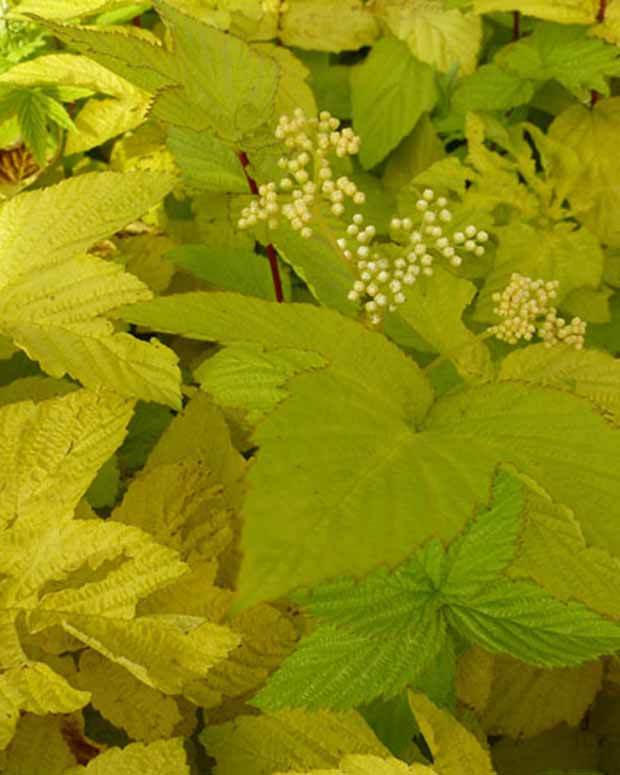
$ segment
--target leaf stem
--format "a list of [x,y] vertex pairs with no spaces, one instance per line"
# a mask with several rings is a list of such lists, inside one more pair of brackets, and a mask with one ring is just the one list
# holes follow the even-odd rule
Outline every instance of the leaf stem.
[[[278,263],[277,253],[273,244],[269,243],[266,247],[267,256],[270,266],[276,301],[281,304],[284,300],[281,278]],[[248,172],[249,160],[247,154],[243,151],[239,151],[237,155],[242,165],[251,193],[258,196],[258,186],[254,178]]]
[[513,11],[513,18],[512,37],[513,41],[518,41],[520,37],[520,29],[521,15],[519,11]]

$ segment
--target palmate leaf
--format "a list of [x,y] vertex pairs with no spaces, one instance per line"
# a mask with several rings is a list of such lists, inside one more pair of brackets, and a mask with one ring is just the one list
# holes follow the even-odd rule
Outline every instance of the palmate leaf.
[[[125,729],[132,739],[147,742],[173,736],[175,727],[183,720],[174,697],[166,696],[135,678],[130,672],[93,651],[86,650],[80,657],[78,676],[74,682],[81,688],[89,692],[92,705],[106,718],[116,726]],[[132,697],[130,704],[122,700],[128,697]]]
[[412,129],[422,114],[434,106],[437,96],[432,68],[414,57],[404,43],[393,38],[383,38],[375,45],[368,57],[352,74],[352,88],[351,95],[355,130],[361,138],[360,160],[365,169],[370,169],[387,156]]
[[480,17],[472,13],[464,13],[455,8],[448,8],[436,0],[422,4],[413,5],[404,0],[380,0],[375,4],[376,12],[385,22],[392,33],[408,44],[413,54],[420,60],[434,66],[441,72],[447,72],[452,68],[458,66],[460,74],[469,74],[475,69],[482,41],[482,26]]
[[602,41],[587,36],[586,28],[582,26],[557,25],[541,23],[537,25],[531,35],[502,50],[495,58],[495,62],[523,78],[540,81],[554,79],[578,96],[585,90],[594,89],[605,95],[609,95],[609,87],[606,79],[620,74],[620,62],[616,47],[608,45]]
[[243,715],[229,723],[208,726],[200,735],[206,750],[217,760],[216,775],[271,775],[277,770],[328,768],[335,768],[346,754],[370,754],[383,758],[390,754],[375,736],[360,714],[353,711],[338,713],[323,711],[313,712],[302,710],[294,710],[270,714],[254,715]]
[[495,775],[490,756],[473,733],[459,723],[447,712],[437,708],[427,697],[419,693],[409,692],[409,701],[421,731],[429,747],[433,757],[433,768],[441,775]]
[[148,772],[157,773],[161,775],[189,775],[190,771],[182,738],[172,738],[149,743],[133,743],[122,749],[113,748],[102,753],[93,759],[84,767],[78,766],[67,769],[62,775],[143,775]]
[[620,194],[618,190],[617,181],[620,167],[618,157],[611,151],[613,140],[620,126],[620,98],[615,97],[599,101],[590,109],[580,105],[574,105],[560,114],[549,128],[549,136],[554,140],[577,152],[581,161],[578,172],[567,193],[571,206],[577,211],[579,219],[603,242],[614,247],[620,246],[620,228],[618,224],[617,212],[620,207]]
[[[364,46],[371,45],[379,33],[379,26],[371,10],[359,0],[295,0],[289,6],[286,13],[282,15],[280,38],[285,45],[317,51],[339,52],[345,50],[357,50]],[[334,18],[339,18],[339,24],[334,24]]]
[[[8,717],[16,719],[19,708],[36,712],[64,712],[75,709],[78,695],[45,665],[32,675],[46,682],[24,683],[25,671],[32,665],[21,645],[22,635],[25,631],[32,645],[52,627],[60,628],[119,664],[149,686],[173,694],[180,694],[239,644],[239,637],[227,628],[206,622],[203,617],[168,614],[136,615],[136,605],[189,571],[176,552],[156,543],[138,528],[111,521],[72,518],[71,511],[100,464],[121,441],[132,405],[113,395],[80,390],[34,405],[26,401],[0,409],[0,423],[9,457],[23,454],[23,473],[19,466],[3,468],[5,477],[16,481],[3,489],[6,500],[3,510],[7,521],[0,535],[0,666],[6,670],[0,677],[7,683],[0,692],[3,702],[12,705]],[[76,479],[63,498],[57,493],[59,477],[70,479]],[[8,742],[14,720],[3,731],[3,743]],[[84,705],[90,695],[78,692]],[[42,426],[33,428],[33,419],[40,419]]]
[[523,504],[520,481],[501,472],[494,483],[493,502],[445,551],[438,542],[432,542],[393,572],[380,570],[357,584],[348,579],[323,585],[300,599],[318,624],[252,701],[261,708],[274,709],[299,706],[343,709],[371,701],[378,696],[393,697],[405,686],[431,681],[432,662],[450,641],[450,630],[490,650],[513,654],[522,660],[537,665],[572,665],[615,650],[620,643],[620,625],[607,621],[578,603],[562,603],[531,582],[509,581],[503,573],[514,555]]
[[600,689],[602,681],[603,669],[601,662],[590,662],[574,668],[542,669],[525,665],[521,662],[508,657],[495,657],[493,668],[493,679],[490,694],[481,712],[482,726],[488,734],[508,735],[514,739],[533,736],[552,728],[561,723],[574,727],[578,725]]
[[[156,0],[155,7],[171,30],[175,44],[175,60],[180,78],[189,102],[204,112],[218,137],[234,142],[272,118],[280,68],[273,59],[260,55],[244,42],[183,13],[171,3]],[[252,79],[247,78],[248,71],[252,71]]]
[[87,692],[76,690],[63,678],[42,662],[31,662],[0,672],[0,750],[4,749],[13,737],[20,714],[24,711],[41,715],[52,713],[68,713],[79,709],[88,703],[90,696]]
[[60,377],[67,373],[91,388],[109,387],[126,396],[158,401],[178,407],[180,374],[174,353],[156,342],[145,343],[125,333],[116,333],[112,324],[102,316],[126,302],[150,298],[151,293],[145,285],[115,264],[90,255],[82,255],[86,248],[130,222],[156,203],[170,190],[174,180],[164,175],[141,172],[124,174],[108,173],[79,176],[47,189],[23,194],[7,203],[0,212],[0,329],[52,376]]
[[[0,532],[15,523],[41,519],[58,528],[58,522],[70,516],[100,468],[122,442],[132,409],[131,403],[108,393],[97,394],[79,390],[63,397],[40,402],[36,404],[27,401],[0,408],[0,432],[3,442],[0,453]],[[62,490],[58,488],[58,480],[63,482]]]
[[[620,535],[614,515],[620,511],[620,480],[611,462],[620,451],[620,438],[587,401],[563,391],[511,382],[460,389],[438,400],[429,413],[430,388],[417,367],[385,339],[332,312],[296,305],[278,305],[224,293],[195,293],[169,297],[125,310],[126,319],[161,330],[224,343],[255,342],[270,348],[291,347],[320,353],[330,365],[296,376],[288,385],[289,396],[259,427],[254,438],[260,450],[249,477],[251,485],[244,509],[245,525],[241,543],[245,554],[239,581],[240,603],[246,604],[283,595],[296,587],[347,574],[362,575],[383,562],[394,565],[432,536],[453,539],[478,506],[487,501],[491,479],[498,463],[506,461],[540,482],[551,496],[572,506],[578,520],[588,521],[590,542],[620,552]],[[312,541],[299,542],[300,533],[312,536]]]
[[86,150],[137,126],[143,121],[148,102],[148,95],[111,71],[87,57],[64,53],[44,55],[19,64],[0,76],[0,82],[7,82],[28,87],[44,85],[46,92],[52,96],[61,95],[64,102],[97,94],[97,98],[84,103],[74,121],[66,122],[69,117],[59,113],[59,108],[64,112],[64,108],[54,99],[48,105],[51,117],[55,116],[61,125],[72,130],[66,137],[65,153],[69,155]]
[[406,763],[393,758],[385,759],[370,755],[351,755],[344,758],[337,769],[304,771],[303,773],[298,771],[291,771],[275,773],[274,775],[413,775],[426,773],[432,775],[434,771],[430,768],[422,766],[410,768]]

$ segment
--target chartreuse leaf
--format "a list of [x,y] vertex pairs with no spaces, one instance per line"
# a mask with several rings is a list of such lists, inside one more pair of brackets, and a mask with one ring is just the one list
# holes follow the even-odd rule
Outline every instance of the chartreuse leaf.
[[169,127],[167,144],[182,174],[184,182],[190,192],[217,191],[248,193],[248,184],[239,160],[231,148],[227,147],[208,130],[199,132],[187,128]]
[[[132,410],[130,403],[109,393],[94,394],[81,389],[65,396],[35,403],[28,401],[13,404],[0,408],[0,434],[3,440],[0,453],[0,531],[14,524],[40,518],[59,530],[58,522],[67,518],[72,512],[102,465],[122,442]],[[58,480],[63,481],[63,488],[58,487]]]
[[94,15],[109,8],[127,6],[134,4],[129,0],[21,0],[18,8],[20,13],[26,14],[30,13],[35,14],[41,13],[50,19],[67,20]]
[[[333,236],[340,227],[335,217],[325,206],[315,208],[315,222],[312,240],[305,239],[286,224],[282,224],[272,237],[280,257],[292,267],[296,275],[306,283],[311,293],[321,304],[350,316],[356,315],[358,311],[357,305],[347,299],[347,295],[351,288],[354,279],[350,268],[344,260]],[[273,299],[273,292],[268,298]]]
[[293,52],[283,46],[270,43],[263,43],[253,45],[253,50],[265,57],[271,58],[279,68],[278,88],[275,97],[275,118],[284,115],[292,115],[295,109],[301,108],[307,116],[314,116],[317,112],[317,104],[312,90],[306,81],[310,73],[307,67],[297,58]]
[[[236,141],[272,118],[280,68],[272,58],[258,54],[244,42],[183,13],[164,0],[156,0],[155,6],[171,30],[175,41],[175,58],[178,63],[180,77],[190,103],[195,105],[207,115],[216,135],[229,141]],[[247,73],[252,72],[252,78],[248,80]]]
[[[282,14],[279,36],[285,45],[316,51],[339,52],[345,50],[357,50],[364,46],[371,45],[379,33],[379,26],[371,10],[360,0],[347,0],[343,3],[339,0],[293,0],[287,4],[287,11]],[[338,24],[333,23],[338,18]]]
[[500,67],[496,64],[487,64],[482,66],[475,72],[467,76],[458,82],[453,94],[452,105],[455,110],[464,113],[471,111],[487,111],[492,110],[505,111],[528,102],[533,97],[535,89],[532,83],[527,79]]
[[602,548],[588,546],[586,539],[592,534],[587,519],[580,524],[569,509],[555,502],[541,489],[530,486],[526,494],[525,526],[518,554],[509,572],[514,578],[530,578],[556,597],[565,601],[577,600],[603,615],[607,615],[616,618],[620,616],[620,561]]
[[201,244],[199,245],[182,245],[170,251],[167,256],[174,264],[213,286],[221,290],[230,290],[270,300],[274,298],[273,281],[268,261],[251,250],[239,248],[212,247]]
[[474,10],[480,14],[498,11],[519,11],[525,15],[532,16],[543,19],[560,22],[564,24],[592,24],[595,20],[597,6],[588,0],[474,0]]
[[336,713],[325,711],[312,712],[304,710],[294,710],[269,714],[240,716],[232,722],[219,725],[210,725],[202,732],[200,738],[207,751],[217,761],[216,770],[217,775],[270,775],[277,770],[329,768],[337,767],[342,758],[348,754],[371,754],[383,758],[389,757],[389,753],[377,739],[362,717],[355,711]]
[[182,738],[173,738],[166,740],[161,740],[150,743],[133,743],[122,749],[112,748],[102,753],[93,759],[84,767],[78,766],[67,769],[63,775],[142,775],[149,772],[165,775],[191,775]]
[[513,559],[523,503],[520,481],[502,472],[495,481],[493,501],[446,550],[433,541],[393,572],[380,570],[358,583],[345,579],[320,586],[301,600],[318,625],[253,700],[260,707],[271,709],[296,706],[344,708],[356,706],[380,696],[394,696],[405,686],[427,681],[429,668],[446,641],[446,626],[490,650],[510,653],[535,665],[570,665],[615,650],[620,642],[620,627],[576,603],[562,603],[532,583],[508,581],[503,573]]
[[482,25],[480,17],[472,13],[465,13],[453,8],[447,8],[439,0],[413,5],[404,0],[380,0],[375,4],[377,12],[383,19],[392,33],[408,44],[413,54],[420,60],[436,67],[442,72],[446,72],[457,65],[461,74],[471,73],[475,69],[482,41]]
[[290,771],[277,773],[273,775],[412,775],[412,773],[428,773],[432,775],[433,770],[423,766],[412,769],[405,763],[394,758],[386,759],[371,755],[349,755],[344,758],[337,769],[321,770]]
[[399,317],[428,343],[432,351],[450,356],[459,372],[466,379],[479,379],[489,378],[491,371],[490,354],[485,344],[479,341],[462,321],[462,314],[477,293],[477,287],[467,280],[459,277],[440,267],[435,267],[432,278],[420,277],[413,287],[407,292],[407,300],[398,310]]
[[145,30],[137,30],[131,26],[96,27],[69,25],[36,16],[37,21],[51,30],[56,37],[146,92],[153,93],[160,89],[177,85],[180,78],[179,67],[171,52],[166,49],[155,35],[148,35]]
[[362,142],[359,158],[364,168],[370,169],[386,157],[413,128],[422,114],[433,107],[437,98],[433,69],[412,55],[406,44],[394,38],[383,38],[374,46],[366,60],[352,72],[352,89],[351,93],[354,127]]
[[489,754],[482,746],[473,733],[458,723],[448,712],[438,709],[424,694],[409,692],[410,703],[421,731],[431,751],[433,758],[433,769],[441,775],[495,775]]
[[495,658],[492,688],[482,713],[482,724],[486,733],[492,735],[507,735],[515,739],[534,736],[564,722],[573,727],[577,726],[601,687],[602,677],[602,663],[590,662],[578,667],[547,670],[526,665],[512,658],[503,656]]
[[3,775],[20,775],[25,772],[31,775],[64,775],[66,769],[75,764],[75,759],[69,748],[68,744],[62,735],[62,727],[66,717],[59,715],[40,716],[28,714],[21,717],[16,733],[6,753],[6,760],[2,760],[3,768]]
[[102,96],[86,103],[68,128],[72,129],[66,140],[65,153],[71,154],[87,150],[117,135],[134,128],[143,121],[148,102],[148,95],[144,92],[87,57],[64,53],[44,55],[21,63],[0,76],[0,81],[30,87],[44,84],[56,91],[68,88],[89,97],[94,92]]
[[620,226],[617,216],[620,205],[620,195],[617,184],[620,162],[613,150],[613,143],[620,126],[620,98],[616,97],[599,101],[590,109],[580,105],[572,106],[558,116],[549,129],[549,136],[555,141],[563,144],[577,152],[581,161],[576,179],[572,180],[567,195],[580,220],[602,241],[613,247],[620,247]]
[[493,761],[500,775],[521,775],[525,772],[542,773],[547,769],[562,775],[567,771],[569,775],[600,775],[595,771],[600,759],[600,740],[592,731],[569,727],[563,723],[553,729],[523,741],[514,741],[506,736],[493,747]]
[[[88,691],[92,705],[106,718],[116,726],[125,729],[131,739],[148,742],[173,736],[175,727],[183,720],[175,699],[167,696],[141,682],[123,667],[108,660],[95,652],[87,650],[80,656],[79,671],[75,683],[81,688]],[[131,702],[123,701],[130,696]]]
[[293,349],[264,350],[261,345],[251,344],[241,344],[223,350],[208,358],[194,370],[194,376],[204,390],[215,398],[219,405],[240,408],[247,412],[247,421],[253,426],[288,395],[285,385],[296,374],[312,368],[321,368],[326,365],[324,359],[314,353]]
[[[188,569],[176,552],[155,543],[147,534],[134,527],[92,518],[71,519],[71,509],[86,487],[111,442],[118,446],[131,408],[117,397],[82,390],[37,404],[21,403],[0,409],[0,420],[9,456],[23,450],[28,474],[14,476],[20,466],[6,466],[6,476],[16,479],[12,487],[2,487],[7,502],[3,512],[10,521],[0,534],[0,621],[2,632],[0,655],[4,669],[18,671],[30,664],[21,647],[19,634],[29,630],[29,642],[44,636],[50,627],[58,627],[118,663],[148,685],[173,694],[183,693],[185,686],[205,676],[211,666],[226,656],[240,641],[231,630],[206,622],[203,617],[171,615],[135,616],[137,603],[184,575]],[[72,471],[76,480],[62,499],[57,484],[59,475],[71,479]],[[42,423],[31,430],[33,415]],[[50,434],[47,423],[54,420],[54,432]],[[49,491],[55,480],[56,486],[53,497]],[[36,434],[44,432],[47,444]],[[41,495],[47,495],[47,503],[41,504]]]
[[515,380],[562,389],[567,389],[588,399],[599,407],[616,422],[620,422],[620,363],[608,353],[596,350],[586,350],[578,351],[569,346],[556,346],[550,349],[541,344],[535,344],[509,354],[502,362],[499,375],[501,380]]
[[143,283],[116,264],[84,253],[91,245],[140,216],[148,207],[156,204],[170,189],[174,181],[167,175],[144,173],[110,173],[82,175],[46,189],[22,194],[6,204],[0,213],[0,249],[3,259],[0,275],[0,329],[52,376],[61,377],[68,374],[91,388],[109,387],[123,395],[158,401],[178,406],[180,375],[174,353],[156,342],[146,344],[125,333],[117,333],[104,315],[124,303],[151,298],[151,292]]
[[[261,449],[249,476],[251,485],[244,509],[245,525],[241,543],[245,556],[238,583],[242,604],[278,597],[301,585],[310,585],[341,574],[364,574],[381,562],[394,565],[431,536],[452,540],[477,506],[486,501],[493,472],[499,462],[509,462],[539,481],[552,496],[570,504],[578,519],[588,519],[592,542],[620,552],[620,532],[611,516],[620,510],[620,485],[610,461],[620,452],[620,438],[584,399],[553,389],[527,386],[514,382],[459,389],[439,400],[427,415],[431,391],[417,367],[385,339],[330,311],[299,305],[278,305],[223,293],[194,293],[164,298],[125,310],[126,319],[161,330],[221,343],[256,342],[268,347],[304,349],[325,356],[330,366],[294,377],[289,386],[290,397],[260,425],[254,438]],[[300,530],[313,534],[313,541],[299,545]],[[581,464],[585,455],[589,462],[587,472]]]
[[620,61],[616,48],[589,36],[586,27],[543,23],[535,26],[533,33],[501,51],[495,58],[495,62],[525,79],[542,81],[554,79],[578,96],[583,95],[584,90],[594,89],[605,95],[609,95],[609,87],[606,79],[620,74]]
[[582,228],[575,229],[569,222],[555,224],[552,228],[541,229],[529,224],[516,221],[509,225],[497,229],[500,243],[496,252],[494,265],[487,277],[476,307],[476,318],[485,321],[497,321],[493,311],[495,304],[492,299],[493,293],[502,291],[509,283],[512,274],[516,272],[533,278],[554,279],[559,282],[557,301],[560,307],[563,298],[576,288],[585,287],[596,287],[601,281],[604,257],[599,242],[589,230]]
[[77,710],[87,704],[90,698],[90,694],[75,689],[63,678],[42,662],[33,662],[10,668],[0,673],[0,750],[4,749],[13,737],[19,716],[22,711],[43,715],[50,713],[67,713]]

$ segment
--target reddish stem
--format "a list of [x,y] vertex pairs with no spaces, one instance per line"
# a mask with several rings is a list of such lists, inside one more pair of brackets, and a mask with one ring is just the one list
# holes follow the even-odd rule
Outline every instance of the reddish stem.
[[[278,263],[277,253],[273,244],[269,243],[266,247],[266,251],[271,271],[276,301],[280,303],[284,301],[283,288]],[[249,160],[245,151],[239,151],[238,157],[242,165],[246,179],[253,195],[259,195],[258,186],[255,180],[248,172]]]
[[519,11],[515,11],[513,14],[513,18],[512,37],[513,41],[519,40],[520,36],[520,27],[521,15]]
[[142,24],[141,16],[140,15],[133,17],[132,22],[133,26],[140,28],[141,28]]
[[[597,22],[600,23],[604,22],[606,13],[607,4],[607,0],[599,0],[599,6],[596,18]],[[591,107],[594,107],[600,97],[599,93],[592,89],[591,96],[591,101],[590,103]]]

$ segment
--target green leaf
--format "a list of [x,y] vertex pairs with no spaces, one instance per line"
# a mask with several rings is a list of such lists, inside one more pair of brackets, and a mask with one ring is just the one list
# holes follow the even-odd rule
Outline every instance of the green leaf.
[[554,79],[578,96],[582,96],[585,90],[593,89],[604,95],[610,94],[607,78],[620,75],[620,62],[616,48],[587,35],[587,30],[582,26],[573,26],[562,24],[543,24],[536,25],[533,33],[503,50],[496,58],[496,63],[514,72],[522,78],[541,81]]
[[494,482],[492,503],[490,507],[481,511],[474,522],[468,525],[464,534],[451,543],[446,558],[446,574],[441,593],[456,598],[461,596],[465,598],[471,597],[493,583],[502,573],[513,559],[517,539],[521,530],[521,513],[523,506],[520,482],[513,476],[500,472]]
[[482,66],[474,73],[459,81],[452,97],[454,110],[464,113],[471,111],[487,111],[492,110],[505,111],[528,102],[532,99],[535,89],[531,81],[502,68],[495,64],[487,64]]
[[325,208],[316,207],[312,239],[303,238],[287,224],[283,224],[273,235],[273,240],[280,256],[308,286],[311,293],[320,303],[349,316],[357,314],[358,306],[346,298],[351,288],[354,280],[353,275],[334,239],[334,232],[341,229],[341,225]]
[[208,131],[197,132],[190,129],[172,126],[168,130],[168,147],[181,171],[185,185],[190,192],[216,191],[248,193],[248,184],[240,162],[235,153]]
[[383,38],[375,45],[367,59],[352,72],[352,105],[355,131],[360,135],[362,141],[360,159],[364,168],[369,169],[375,166],[412,130],[423,112],[428,111],[434,106],[437,96],[432,68],[414,57],[404,43],[392,38]]
[[[458,390],[440,399],[426,415],[431,398],[429,388],[418,368],[383,337],[331,312],[300,305],[278,305],[228,294],[194,293],[169,297],[125,310],[126,319],[152,328],[225,344],[255,342],[271,349],[279,347],[310,350],[325,357],[330,366],[294,377],[288,388],[290,397],[259,426],[254,438],[260,450],[251,471],[242,544],[245,554],[239,582],[239,595],[243,603],[277,597],[297,587],[342,574],[363,574],[382,562],[394,565],[431,536],[452,540],[479,504],[487,501],[491,478],[499,462],[511,463],[540,482],[551,495],[571,505],[578,519],[587,519],[596,543],[620,552],[620,532],[610,515],[620,513],[620,483],[611,462],[620,451],[620,436],[582,399],[557,390],[527,386],[514,382]],[[300,532],[313,535],[313,541],[299,543]]]
[[[278,84],[279,68],[271,58],[259,55],[244,42],[180,12],[172,5],[162,0],[157,0],[155,5],[172,32],[175,42],[175,56],[178,61],[180,76],[190,102],[206,113],[216,134],[220,137],[233,142],[270,120],[273,114],[275,97]],[[248,80],[247,73],[252,72],[252,78]]]
[[238,248],[220,248],[203,245],[184,245],[167,252],[167,258],[183,269],[220,290],[235,291],[269,300],[274,298],[273,280],[268,260],[252,251]]
[[[456,276],[439,266],[435,267],[431,278],[420,277],[415,284],[407,293],[407,301],[398,309],[398,316],[428,343],[430,350],[450,357],[461,375],[466,379],[487,379],[491,373],[490,355],[485,344],[477,340],[473,333],[466,327],[462,320],[462,314],[477,293],[477,287],[467,280]],[[391,334],[389,320],[386,327],[388,335]]]
[[354,707],[382,696],[387,698],[395,696],[407,685],[415,681],[441,650],[446,638],[444,620],[437,614],[433,601],[433,586],[424,566],[426,558],[422,552],[419,559],[417,555],[392,574],[381,571],[356,584],[349,579],[317,588],[310,599],[309,611],[321,620],[321,625],[301,643],[253,700],[260,708],[275,709],[300,706],[312,708],[328,707],[338,709]]
[[17,113],[17,117],[21,132],[27,145],[32,152],[35,159],[40,166],[45,166],[46,162],[48,137],[47,126],[48,113],[46,103],[36,91],[22,90]]
[[535,584],[522,581],[496,581],[493,586],[461,603],[450,595],[445,595],[448,606],[446,613],[448,623],[468,638],[490,651],[508,653],[525,662],[547,667],[576,665],[604,654],[610,654],[620,648],[620,624],[605,619],[576,602],[565,603],[555,599]]
[[266,351],[258,344],[241,344],[226,349],[205,360],[194,372],[194,376],[204,390],[214,397],[218,404],[225,407],[240,408],[247,412],[247,421],[253,426],[289,395],[283,386],[295,375],[309,369],[321,368],[326,365],[324,359],[313,353],[301,350],[285,349]]

